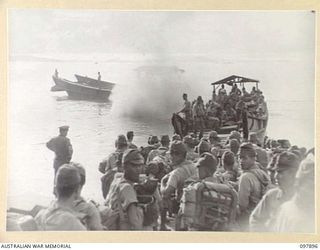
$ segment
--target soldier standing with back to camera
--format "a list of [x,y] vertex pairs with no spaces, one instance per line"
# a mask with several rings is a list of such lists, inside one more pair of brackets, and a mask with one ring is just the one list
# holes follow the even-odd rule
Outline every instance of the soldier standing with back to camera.
[[60,127],[59,128],[59,134],[58,136],[53,138],[46,143],[47,148],[54,152],[55,154],[54,164],[53,165],[55,173],[56,174],[60,166],[61,166],[66,163],[70,163],[72,157],[73,151],[72,144],[71,146],[70,140],[67,136],[69,128],[69,126],[62,126]]

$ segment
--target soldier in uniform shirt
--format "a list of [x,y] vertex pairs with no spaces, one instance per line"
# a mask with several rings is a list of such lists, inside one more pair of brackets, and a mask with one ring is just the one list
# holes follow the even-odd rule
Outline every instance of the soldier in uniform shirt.
[[54,164],[53,165],[55,173],[55,175],[60,166],[66,163],[69,163],[72,157],[73,151],[72,144],[71,146],[70,140],[67,136],[69,128],[69,126],[62,126],[60,127],[59,128],[59,134],[58,136],[53,138],[49,141],[46,144],[47,148],[54,152],[55,154]]
[[[174,170],[166,176],[162,178],[161,183],[161,191],[163,199],[164,204],[165,208],[168,205],[172,194],[176,193],[176,200],[179,204],[185,180],[197,174],[197,169],[191,161],[186,160],[187,153],[187,149],[182,141],[173,141],[170,146],[170,153],[172,161],[172,166]],[[165,215],[166,210],[164,209],[161,215],[161,225],[160,230],[166,230],[165,222],[166,220],[166,213]]]

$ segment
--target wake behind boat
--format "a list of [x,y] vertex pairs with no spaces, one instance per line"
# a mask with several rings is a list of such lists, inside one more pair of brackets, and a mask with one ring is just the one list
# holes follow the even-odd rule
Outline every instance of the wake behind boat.
[[56,74],[52,77],[55,84],[50,90],[54,92],[59,91],[66,91],[69,97],[73,99],[96,100],[103,101],[107,101],[115,84],[113,83],[109,83],[108,87],[104,86],[106,82],[96,80],[92,79],[89,81],[90,78],[84,77],[88,81],[79,81],[80,77],[77,82],[73,82],[66,79],[61,78]]

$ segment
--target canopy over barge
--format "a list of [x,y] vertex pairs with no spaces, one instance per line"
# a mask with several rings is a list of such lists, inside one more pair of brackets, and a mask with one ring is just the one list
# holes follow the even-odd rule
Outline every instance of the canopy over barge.
[[232,87],[234,84],[238,84],[238,82],[241,86],[242,88],[244,85],[244,83],[255,83],[256,85],[257,90],[258,88],[259,81],[257,80],[252,79],[240,76],[234,75],[227,77],[223,79],[213,83],[210,84],[213,85],[214,89],[215,90],[219,85],[224,84],[228,85]]

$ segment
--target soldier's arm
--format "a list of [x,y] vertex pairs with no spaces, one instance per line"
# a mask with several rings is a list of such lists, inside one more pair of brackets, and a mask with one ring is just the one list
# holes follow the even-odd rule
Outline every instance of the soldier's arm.
[[154,150],[151,150],[148,155],[147,158],[146,164],[147,163],[148,164],[152,159],[153,161],[154,156],[154,152],[155,154]]
[[103,230],[103,227],[101,223],[101,217],[99,212],[97,208],[93,203],[89,202],[88,211],[89,216],[88,221],[88,226],[89,230]]
[[266,231],[265,224],[271,212],[268,207],[268,202],[266,196],[264,196],[260,201],[252,212],[250,216],[249,221],[250,231],[258,232],[260,231],[261,232]]
[[142,208],[138,207],[137,204],[137,203],[131,203],[128,207],[127,211],[128,219],[131,225],[133,230],[141,230],[143,226],[143,218],[144,220],[143,212]]
[[68,146],[69,156],[71,160],[73,153],[73,148],[71,144]]
[[67,137],[66,140],[67,138],[66,144],[68,153],[68,157],[70,161],[71,160],[73,153],[73,149],[70,141]]
[[110,155],[101,162],[99,164],[99,171],[102,173],[106,173],[108,171],[113,169],[117,167],[116,164],[117,158],[115,154],[116,153],[114,153]]
[[107,162],[106,170],[117,170],[117,165],[118,155],[115,153],[111,155],[110,156]]
[[56,150],[55,149],[54,144],[54,139],[52,139],[46,143],[47,148],[52,151]]
[[138,201],[136,193],[133,188],[128,184],[121,189],[120,194],[120,200],[123,210],[127,212],[128,219],[131,226],[133,230],[141,230],[143,225],[143,220],[144,216],[143,215],[143,210],[137,206]]
[[177,189],[178,184],[178,180],[176,174],[171,173],[169,176],[168,180],[166,184],[166,185],[161,188],[162,197],[165,199],[166,199],[170,198],[171,194]]
[[99,165],[98,170],[103,174],[105,174],[106,173],[107,159],[105,159],[99,163]]
[[246,177],[248,176],[243,176],[240,178],[239,185],[239,193],[238,191],[239,199],[239,204],[240,212],[242,213],[246,212],[247,209],[249,204],[249,199],[251,191],[251,186],[248,178]]

